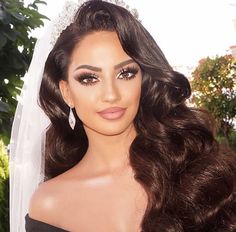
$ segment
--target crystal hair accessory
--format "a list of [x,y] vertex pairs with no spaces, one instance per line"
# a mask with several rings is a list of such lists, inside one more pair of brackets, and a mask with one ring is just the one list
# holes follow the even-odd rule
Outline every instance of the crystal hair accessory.
[[73,22],[74,18],[79,6],[83,4],[86,1],[80,1],[76,2],[72,1],[66,1],[61,12],[58,16],[58,18],[54,21],[53,26],[54,30],[53,30],[51,35],[51,39],[50,43],[53,45],[55,44],[57,39],[60,35],[62,31],[66,29],[66,27],[70,25]]
[[[53,45],[55,44],[58,37],[59,37],[63,30],[65,30],[74,20],[74,18],[78,9],[83,3],[87,2],[87,0],[78,0],[77,2],[73,1],[66,1],[63,8],[62,12],[59,14],[58,18],[54,21],[53,26],[54,30],[52,31],[50,44]],[[122,7],[127,9],[138,21],[139,19],[139,15],[137,9],[133,8],[132,8],[122,0],[101,0],[103,1],[111,3]]]
[[133,8],[129,8],[131,7],[122,0],[107,0],[105,1],[122,7],[127,9],[138,21],[139,19],[139,15],[137,9]]

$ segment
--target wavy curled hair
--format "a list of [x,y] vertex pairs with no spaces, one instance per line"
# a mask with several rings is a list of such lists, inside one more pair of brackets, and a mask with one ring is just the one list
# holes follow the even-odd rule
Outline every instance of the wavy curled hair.
[[45,172],[47,179],[53,178],[71,168],[83,158],[88,146],[88,140],[81,121],[76,115],[77,122],[74,131],[69,127],[68,122],[69,108],[64,101],[59,90],[59,80],[67,80],[67,73],[71,55],[74,48],[85,36],[96,31],[109,31],[116,32],[124,51],[142,68],[142,84],[140,104],[139,109],[134,121],[137,135],[130,147],[130,162],[135,173],[135,178],[144,188],[148,196],[148,204],[141,225],[142,231],[147,232],[223,232],[236,231],[236,163],[234,155],[225,154],[219,147],[213,135],[213,127],[209,116],[204,112],[194,108],[187,107],[185,102],[191,93],[189,82],[183,75],[173,70],[153,38],[137,19],[132,16],[126,9],[109,3],[97,0],[93,0],[85,3],[80,7],[75,17],[74,22],[63,31],[47,59],[39,96],[40,105],[51,120],[51,124],[47,131],[45,158]]

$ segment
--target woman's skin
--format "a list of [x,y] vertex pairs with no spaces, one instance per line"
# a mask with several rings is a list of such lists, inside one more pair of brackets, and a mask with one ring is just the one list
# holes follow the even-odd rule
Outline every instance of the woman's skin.
[[135,232],[140,231],[140,224],[147,205],[147,196],[140,184],[134,178],[134,174],[130,166],[128,157],[130,145],[135,137],[136,133],[133,122],[138,109],[141,91],[141,82],[142,76],[140,67],[123,50],[115,32],[107,32],[103,31],[89,34],[76,46],[71,57],[68,73],[68,80],[59,83],[62,96],[68,105],[75,108],[76,112],[83,123],[89,142],[88,149],[84,157],[76,166],[64,173],[40,185],[32,197],[29,212],[30,217],[70,231],[89,232],[97,231],[102,232]]

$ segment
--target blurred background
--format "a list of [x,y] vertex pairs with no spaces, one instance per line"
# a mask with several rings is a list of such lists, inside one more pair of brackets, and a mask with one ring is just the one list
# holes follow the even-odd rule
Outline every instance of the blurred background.
[[[130,0],[126,0],[130,7],[138,10],[139,18],[154,38],[175,70],[184,73],[189,80],[192,88],[192,95],[187,104],[194,107],[200,107],[209,111],[216,120],[216,138],[224,147],[226,152],[236,151],[236,0]],[[11,127],[17,103],[17,97],[20,93],[23,83],[23,78],[28,69],[32,56],[36,39],[41,37],[44,29],[53,18],[62,10],[65,0],[0,0],[0,232],[9,231],[9,190],[8,147],[10,140]]]

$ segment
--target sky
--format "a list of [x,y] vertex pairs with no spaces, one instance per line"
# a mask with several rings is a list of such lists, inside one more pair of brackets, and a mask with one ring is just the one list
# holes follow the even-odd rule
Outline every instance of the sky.
[[[125,0],[125,2],[129,4],[131,8],[136,8],[138,11],[140,19],[142,23],[154,38],[162,50],[172,66],[196,66],[199,60],[208,56],[213,57],[217,55],[223,55],[230,52],[229,46],[236,45],[236,25],[233,24],[233,19],[236,19],[236,0]],[[65,0],[44,0],[47,2],[47,6],[43,6],[39,8],[39,12],[53,19],[61,9]],[[35,35],[40,36],[40,30],[37,30]],[[26,3],[32,0],[25,0]]]

